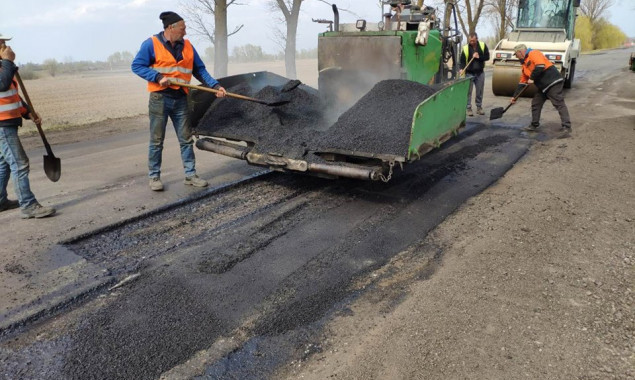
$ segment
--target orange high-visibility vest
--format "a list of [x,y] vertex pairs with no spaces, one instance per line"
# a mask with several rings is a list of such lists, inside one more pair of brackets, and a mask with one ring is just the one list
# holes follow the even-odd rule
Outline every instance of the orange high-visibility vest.
[[[182,54],[183,58],[178,63],[170,52],[156,36],[152,36],[153,45],[155,54],[155,62],[151,67],[165,77],[172,78],[179,82],[189,84],[192,76],[194,57],[194,50],[189,40],[184,40],[184,45]],[[148,81],[148,91],[152,92],[160,91],[166,88],[155,82]],[[168,87],[175,89],[182,88],[179,86],[171,85]],[[188,89],[183,86],[183,90],[187,93]]]
[[544,65],[544,71],[550,67],[554,65],[544,54],[539,51],[535,50],[531,50],[526,56],[522,67],[520,83],[526,84],[530,78],[537,65]]
[[23,105],[18,92],[18,84],[14,79],[7,91],[0,92],[0,120],[7,120],[11,119],[18,118],[27,113],[27,109]]

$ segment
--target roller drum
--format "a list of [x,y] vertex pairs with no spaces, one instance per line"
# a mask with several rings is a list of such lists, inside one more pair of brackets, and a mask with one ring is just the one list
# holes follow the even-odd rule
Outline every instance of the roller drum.
[[[520,65],[511,65],[495,64],[494,66],[492,82],[492,90],[495,96],[507,96],[512,97],[520,81],[521,69]],[[537,91],[537,88],[533,84],[523,92],[522,97],[533,97]]]

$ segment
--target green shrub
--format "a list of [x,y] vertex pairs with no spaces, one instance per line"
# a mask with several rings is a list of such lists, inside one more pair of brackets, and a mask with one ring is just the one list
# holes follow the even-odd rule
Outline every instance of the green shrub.
[[33,64],[28,64],[19,67],[19,71],[21,79],[26,80],[33,80],[38,78]]
[[575,38],[580,39],[581,43],[581,51],[589,51],[594,49],[592,40],[593,36],[593,31],[591,23],[587,16],[579,16],[576,18],[575,33]]
[[607,49],[621,47],[628,37],[616,26],[601,18],[592,23],[587,16],[578,16],[576,20],[575,33],[575,38],[581,39],[581,47],[582,51],[587,51],[601,49]]

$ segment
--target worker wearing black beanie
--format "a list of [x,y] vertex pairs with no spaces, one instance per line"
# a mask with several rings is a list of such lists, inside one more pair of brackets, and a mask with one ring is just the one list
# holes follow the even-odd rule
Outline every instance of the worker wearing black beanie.
[[171,25],[180,21],[184,19],[176,13],[171,11],[165,11],[167,12],[162,12],[159,17],[162,21],[165,30],[169,25]]
[[131,65],[132,71],[140,77],[146,80],[149,95],[150,141],[148,151],[148,173],[150,190],[161,191],[165,188],[160,178],[163,146],[168,119],[171,119],[178,139],[185,176],[184,184],[197,187],[206,187],[209,183],[196,175],[195,159],[187,98],[188,88],[180,84],[189,84],[194,77],[204,85],[217,90],[216,97],[224,97],[227,91],[208,73],[204,64],[191,42],[183,37],[187,34],[185,22],[176,12],[167,11],[161,13],[159,17],[163,23],[164,29],[143,42]]

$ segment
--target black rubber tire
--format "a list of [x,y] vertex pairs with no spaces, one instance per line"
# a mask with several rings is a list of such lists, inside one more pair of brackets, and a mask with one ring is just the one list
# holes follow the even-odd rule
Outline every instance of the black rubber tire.
[[571,65],[569,72],[569,77],[567,78],[565,78],[564,84],[564,88],[568,89],[571,88],[574,78],[576,64],[576,60],[572,60]]

